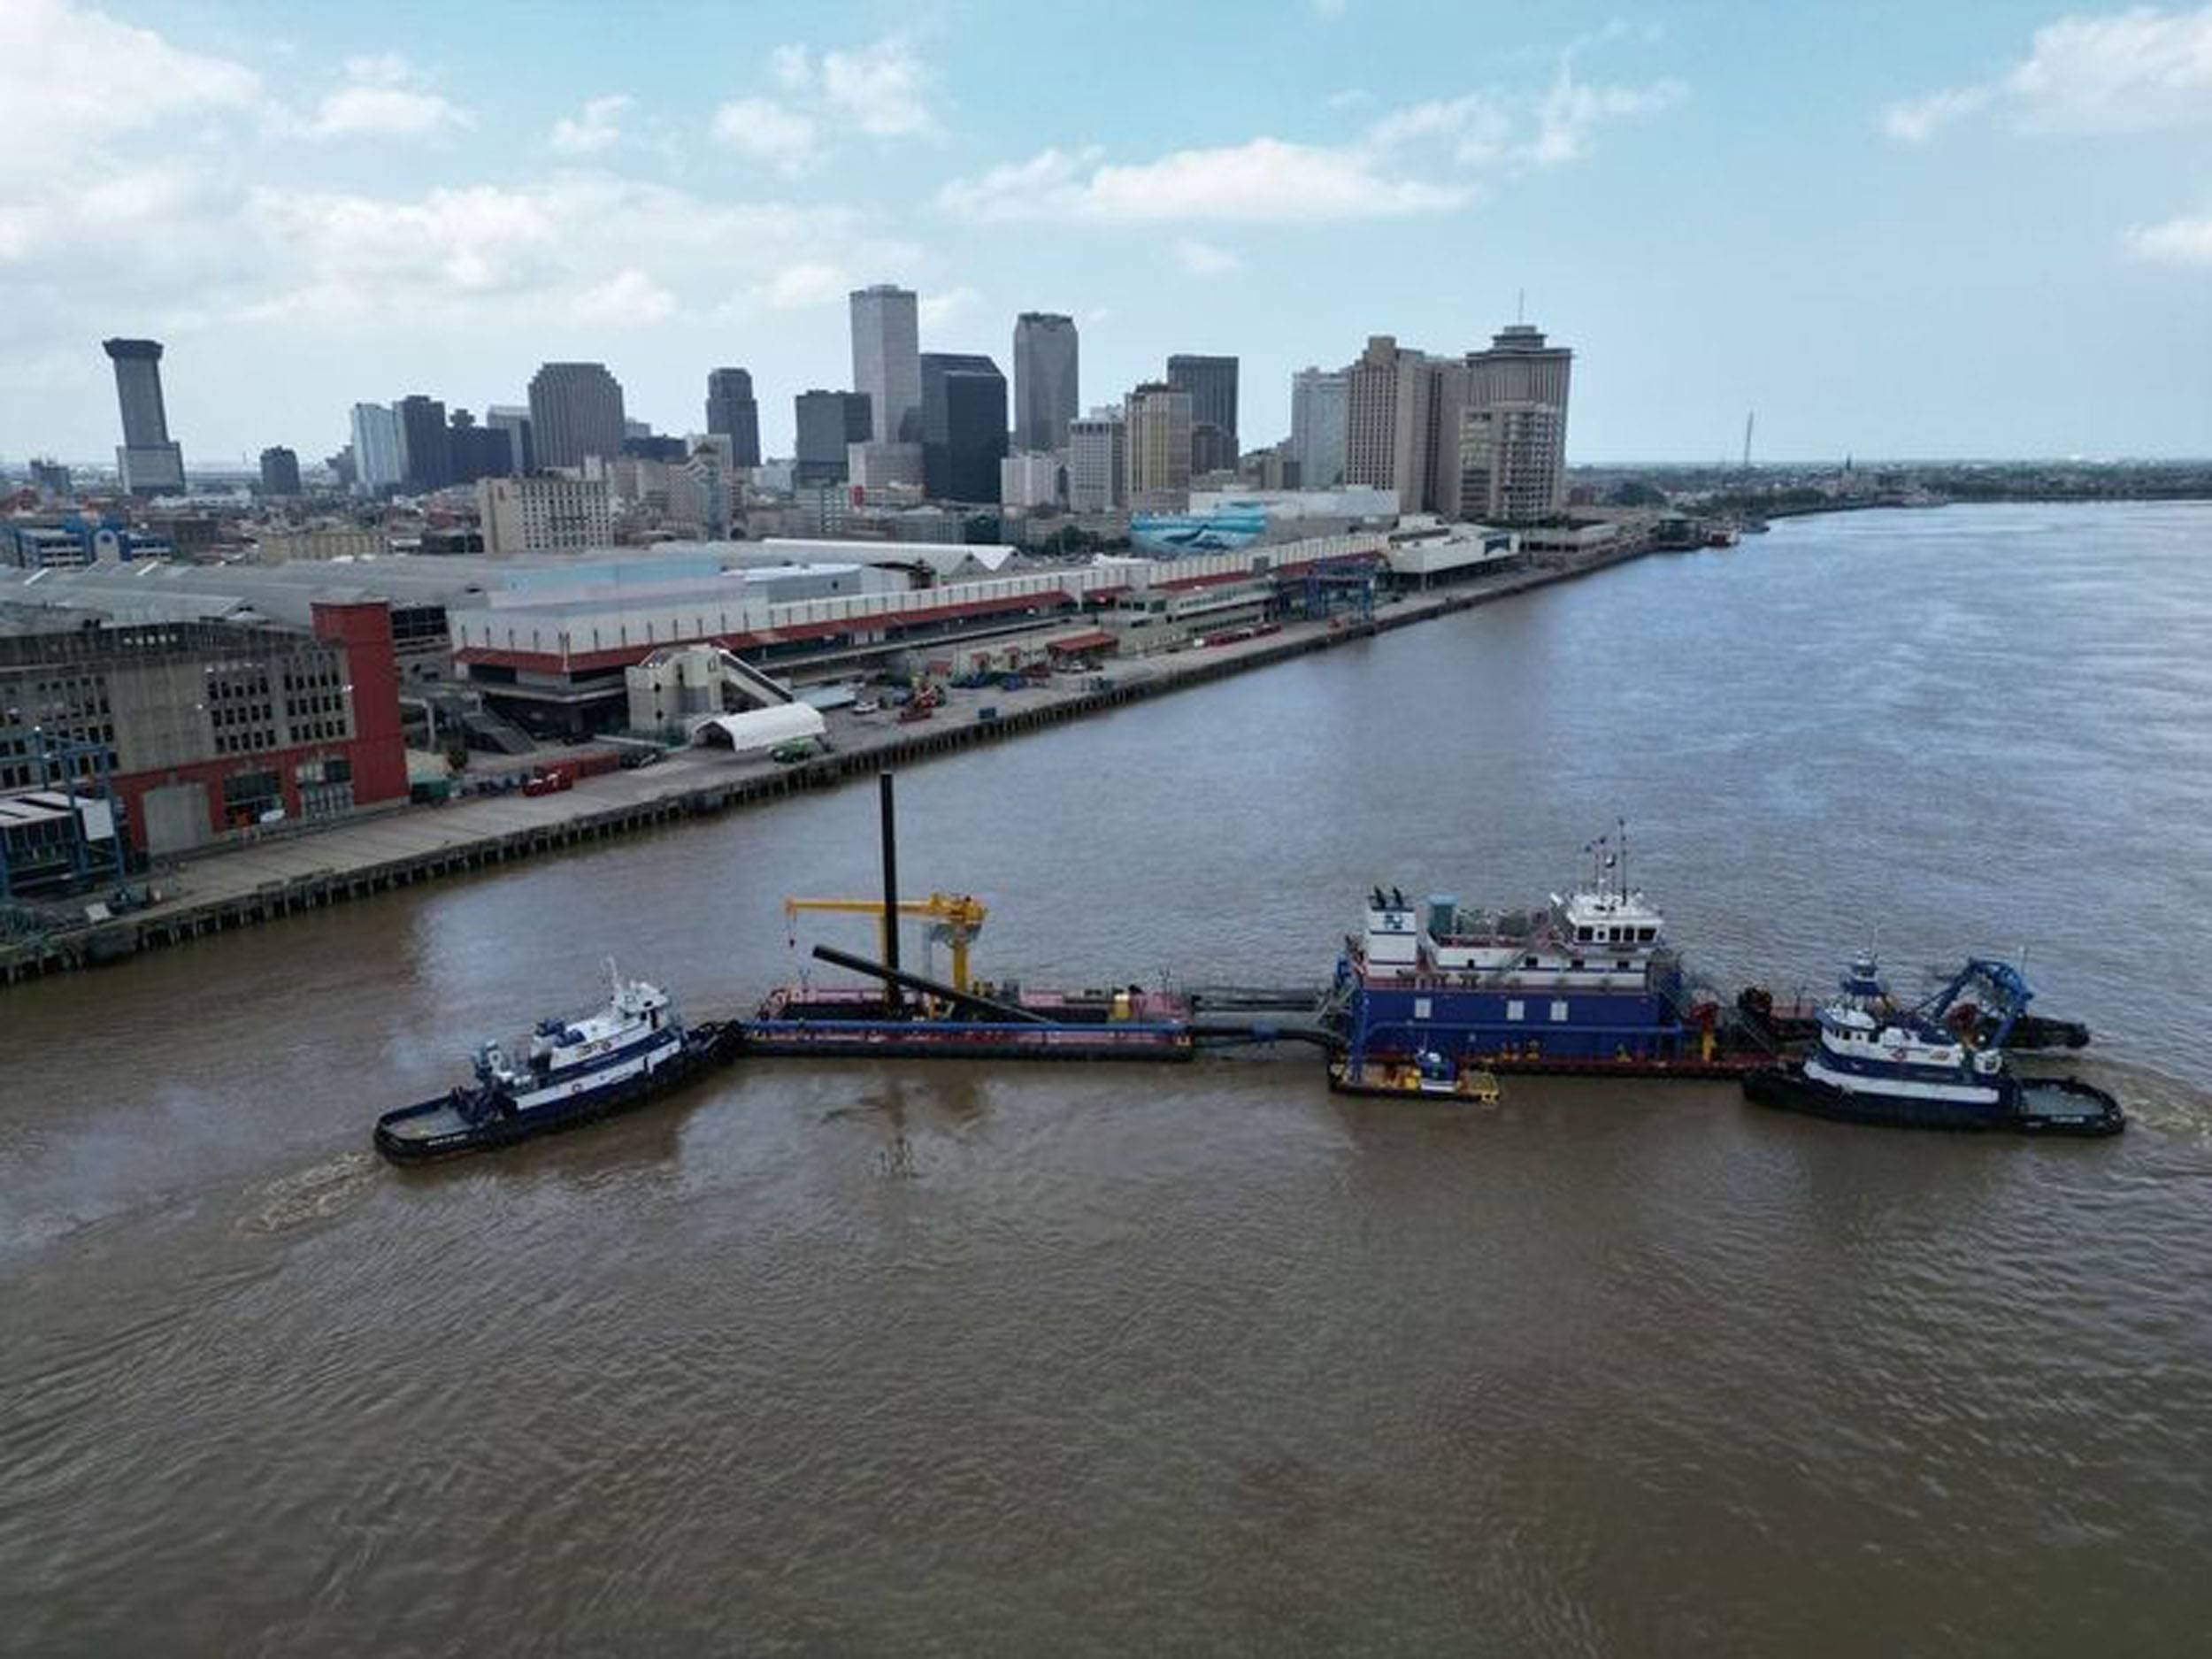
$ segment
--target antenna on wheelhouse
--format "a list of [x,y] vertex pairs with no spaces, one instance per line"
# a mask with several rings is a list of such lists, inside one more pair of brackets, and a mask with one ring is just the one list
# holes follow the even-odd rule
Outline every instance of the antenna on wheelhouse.
[[1624,900],[1629,893],[1629,843],[1624,818],[1617,818],[1617,834],[1618,844],[1617,891]]

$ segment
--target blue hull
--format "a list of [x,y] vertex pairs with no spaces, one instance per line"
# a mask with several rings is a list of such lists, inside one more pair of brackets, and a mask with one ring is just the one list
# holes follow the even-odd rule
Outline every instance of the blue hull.
[[1351,1045],[1370,1056],[1400,1056],[1431,1051],[1455,1056],[1539,1058],[1547,1061],[1678,1061],[1695,1055],[1695,1035],[1686,1033],[1670,999],[1653,991],[1579,989],[1484,989],[1355,985],[1346,1012]]

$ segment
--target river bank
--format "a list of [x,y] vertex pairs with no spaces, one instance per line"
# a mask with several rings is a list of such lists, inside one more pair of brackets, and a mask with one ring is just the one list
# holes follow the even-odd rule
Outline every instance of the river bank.
[[1292,623],[1262,638],[1110,664],[1109,688],[1094,688],[1089,674],[1061,676],[1046,687],[956,694],[934,720],[903,726],[888,717],[831,716],[830,751],[807,762],[788,765],[707,749],[678,751],[657,766],[581,780],[572,790],[534,798],[515,794],[372,813],[327,829],[209,852],[181,864],[157,902],[122,917],[0,946],[0,985],[113,963],[138,954],[393,891],[841,784],[853,778],[1015,737],[1592,574],[1644,555],[1640,544],[1379,603],[1371,619]]

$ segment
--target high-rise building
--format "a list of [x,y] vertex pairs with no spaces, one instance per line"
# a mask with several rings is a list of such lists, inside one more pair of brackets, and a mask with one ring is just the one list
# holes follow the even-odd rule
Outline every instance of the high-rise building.
[[1187,508],[1190,480],[1192,396],[1164,382],[1146,382],[1133,389],[1125,403],[1126,475],[1124,495],[1125,503],[1132,511],[1180,512]]
[[934,500],[969,503],[996,503],[1000,484],[999,464],[1008,452],[1007,388],[1002,375],[991,357],[981,354],[926,353],[921,355],[922,436],[926,494]]
[[760,458],[757,407],[749,373],[743,368],[726,367],[710,371],[705,407],[707,433],[728,437],[731,441],[732,465],[747,467],[758,465]]
[[516,473],[526,473],[536,471],[529,413],[527,406],[490,405],[486,411],[486,425],[490,429],[504,432],[508,438],[510,471]]
[[513,464],[511,432],[497,426],[478,426],[470,411],[456,407],[449,415],[448,439],[453,483],[467,484],[486,478],[506,476],[517,470]]
[[1025,312],[1018,316],[1012,340],[1015,383],[1015,442],[1023,450],[1041,452],[1065,449],[1069,428],[1079,410],[1079,335],[1073,319],[1058,313]]
[[796,443],[794,478],[795,487],[844,481],[849,478],[849,447],[869,442],[872,427],[871,403],[866,394],[815,388],[801,393],[795,399]]
[[1062,496],[1063,471],[1058,456],[1048,452],[1025,451],[1008,455],[1000,464],[1000,502],[1005,506],[1026,509],[1047,508],[1056,506]]
[[260,488],[264,496],[298,496],[303,493],[299,462],[296,451],[285,446],[273,446],[262,450],[259,458]]
[[1194,478],[1236,471],[1238,456],[1230,435],[1211,422],[1194,421],[1192,431],[1191,472]]
[[1309,367],[1293,375],[1291,456],[1297,465],[1301,488],[1333,488],[1343,480],[1346,459],[1347,373]]
[[1364,352],[1347,371],[1345,484],[1394,488],[1406,511],[1417,511],[1427,494],[1427,467],[1432,450],[1430,426],[1433,383],[1425,354],[1399,348],[1392,335],[1371,336]]
[[1239,450],[1239,360],[1236,357],[1179,354],[1167,358],[1167,382],[1171,388],[1190,395],[1192,422],[1211,424],[1226,434],[1232,456]]
[[73,480],[71,468],[50,457],[34,457],[27,465],[32,485],[42,499],[62,500],[73,495]]
[[1568,348],[1549,346],[1543,334],[1532,326],[1516,324],[1496,333],[1489,349],[1468,355],[1468,397],[1459,435],[1461,515],[1505,525],[1535,523],[1563,512],[1566,498],[1565,445],[1572,355]]
[[1425,493],[1420,502],[1406,503],[1406,510],[1418,509],[1452,519],[1479,516],[1463,511],[1461,497],[1463,477],[1460,456],[1463,417],[1469,406],[1472,373],[1469,360],[1432,357],[1425,365],[1430,384],[1426,396],[1426,459],[1424,465]]
[[883,443],[872,441],[848,445],[848,480],[852,485],[873,491],[897,486],[921,489],[925,480],[922,444],[917,443]]
[[1103,406],[1070,423],[1067,469],[1068,500],[1071,511],[1080,513],[1103,513],[1117,511],[1125,503],[1126,428],[1124,411],[1118,406]]
[[854,388],[871,398],[872,439],[884,442],[922,442],[922,373],[919,356],[918,298],[914,292],[888,284],[880,284],[849,294]]
[[403,476],[397,416],[388,405],[359,403],[353,406],[350,422],[357,489],[371,496],[398,485]]
[[541,475],[483,480],[477,484],[478,503],[486,554],[503,554],[579,549],[607,545],[612,541],[611,493],[606,479],[580,479]]
[[541,366],[528,384],[533,459],[538,468],[580,468],[588,457],[612,460],[620,457],[626,431],[622,388],[603,364],[593,362],[549,362]]
[[421,395],[409,395],[393,407],[398,427],[402,488],[410,493],[425,493],[445,487],[454,481],[446,409],[442,401]]
[[159,367],[164,347],[157,341],[112,337],[103,343],[113,364],[125,442],[117,449],[118,469],[123,491],[135,495],[184,489],[185,480],[180,446],[169,437]]

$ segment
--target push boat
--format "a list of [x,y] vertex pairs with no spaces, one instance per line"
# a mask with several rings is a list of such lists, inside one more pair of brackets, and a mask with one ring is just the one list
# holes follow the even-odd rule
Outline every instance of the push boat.
[[640,1106],[733,1059],[742,1043],[736,1024],[708,1021],[687,1028],[665,991],[641,979],[625,980],[609,961],[610,995],[603,1006],[588,1014],[545,1018],[537,1025],[518,1063],[498,1042],[487,1042],[475,1053],[472,1079],[438,1097],[384,1114],[376,1122],[373,1138],[378,1151],[396,1163],[418,1163],[498,1147]]
[[1893,999],[1870,953],[1855,958],[1840,981],[1839,996],[1820,1009],[1816,1043],[1802,1061],[1748,1074],[1741,1083],[1746,1097],[1759,1103],[1842,1121],[1889,1125],[2070,1136],[2111,1136],[2124,1128],[2124,1114],[2112,1095],[2078,1078],[2021,1077],[2008,1065],[2004,1041],[2034,993],[2012,964],[1988,958],[1970,958],[1943,988],[1918,1006],[1902,1008]]
[[1370,891],[1362,934],[1346,939],[1325,1015],[1343,1044],[1342,1074],[1347,1084],[1363,1083],[1371,1068],[1417,1066],[1423,1054],[1496,1072],[1735,1079],[1778,1059],[1774,1043],[1690,979],[1666,941],[1662,911],[1627,879],[1627,838],[1623,828],[1585,847],[1592,861],[1589,882],[1535,908],[1500,912],[1463,909],[1451,894],[1434,895],[1418,908],[1396,887]]

